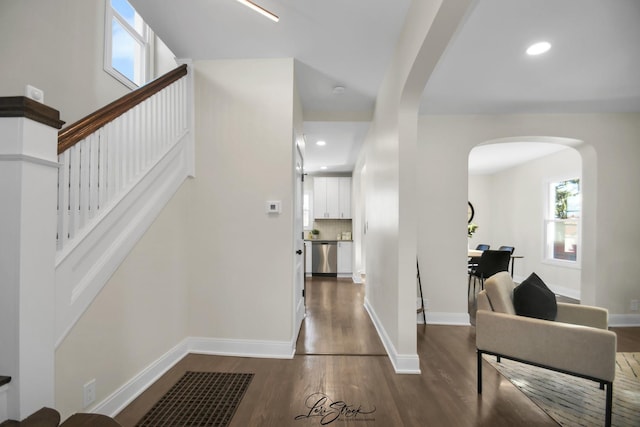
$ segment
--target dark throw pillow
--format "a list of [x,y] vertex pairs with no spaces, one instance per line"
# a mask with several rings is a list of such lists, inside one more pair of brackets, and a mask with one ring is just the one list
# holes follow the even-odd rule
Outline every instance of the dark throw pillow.
[[530,317],[547,320],[555,320],[557,315],[557,304],[555,295],[534,272],[530,276],[514,289],[513,294],[513,301],[515,310],[517,315]]

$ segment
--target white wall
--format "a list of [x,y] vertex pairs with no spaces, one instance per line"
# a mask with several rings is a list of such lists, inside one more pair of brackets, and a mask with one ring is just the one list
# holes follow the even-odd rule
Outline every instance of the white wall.
[[[407,15],[407,19],[393,58],[377,96],[374,117],[355,171],[355,182],[366,179],[366,187],[354,188],[356,200],[362,200],[358,192],[365,188],[367,235],[365,240],[367,273],[366,303],[396,370],[400,372],[419,372],[416,339],[416,280],[417,202],[415,196],[417,159],[416,129],[419,98],[428,78],[464,15],[470,2],[431,2],[413,1]],[[361,230],[356,230],[356,240],[362,239]]]
[[[297,130],[301,128],[300,102],[294,102],[293,59],[196,62],[196,127],[197,177],[186,182],[120,267],[56,351],[56,407],[64,417],[82,410],[82,386],[96,378],[96,403],[101,403],[124,386],[134,391],[130,381],[158,360],[171,363],[175,347],[181,351],[194,347],[190,337],[213,343],[205,351],[216,351],[221,342],[233,342],[239,350],[246,343],[253,352],[274,342],[292,352],[298,332],[294,310],[293,243],[293,142],[294,116]],[[275,216],[265,214],[266,200],[282,200],[282,214]]]
[[[544,252],[543,235],[548,184],[565,179],[580,178],[582,173],[580,154],[574,149],[569,148],[561,151],[491,175],[479,175],[469,176],[469,198],[476,208],[476,217],[473,222],[479,225],[478,232],[470,241],[472,246],[478,243],[488,243],[493,249],[503,245],[515,246],[517,255],[521,255],[525,258],[515,260],[515,270],[514,279],[518,281],[523,280],[532,272],[536,272],[554,291],[576,299],[580,299],[580,269],[575,266],[562,265],[543,261]],[[580,255],[583,247],[579,247]]]
[[[426,292],[433,310],[442,313],[463,313],[467,310],[465,297],[467,276],[465,270],[467,238],[463,231],[465,226],[468,189],[467,158],[472,147],[484,141],[517,136],[555,136],[580,140],[583,144],[576,147],[582,156],[583,174],[583,259],[581,279],[582,299],[584,303],[607,307],[618,321],[626,321],[621,315],[630,315],[629,300],[640,298],[634,264],[640,256],[640,226],[635,218],[640,206],[640,192],[631,190],[640,180],[640,170],[635,163],[640,156],[640,114],[619,114],[599,115],[582,115],[421,116],[419,124],[419,156],[422,162],[431,166],[419,171],[419,188],[417,194],[420,201],[419,261],[429,270],[430,280],[426,281]],[[449,253],[449,257],[442,257],[441,253]]]
[[[9,0],[0,2],[0,56],[2,63],[0,70],[0,96],[15,96],[24,95],[25,85],[29,84],[43,90],[46,104],[60,111],[62,120],[68,125],[131,91],[103,69],[104,47],[105,0],[64,0],[50,1],[28,0],[13,1]],[[155,62],[160,71],[166,72],[173,60],[173,56],[163,43],[156,43]]]
[[[191,183],[190,238],[192,260],[189,329],[191,335],[254,341],[290,342],[294,333],[292,316],[293,298],[293,224],[292,138],[294,106],[293,59],[274,59],[269,60],[219,61],[199,61],[195,63],[196,77],[196,163],[197,178]],[[283,213],[276,215],[265,214],[265,203],[269,200],[281,200]]]
[[170,350],[187,336],[188,307],[187,302],[188,291],[189,249],[187,222],[189,203],[189,192],[185,183],[104,287],[101,292],[57,349],[55,358],[56,396],[55,408],[61,412],[63,420],[72,414],[83,410],[83,385],[92,379],[96,380],[96,403],[101,402],[119,388]]

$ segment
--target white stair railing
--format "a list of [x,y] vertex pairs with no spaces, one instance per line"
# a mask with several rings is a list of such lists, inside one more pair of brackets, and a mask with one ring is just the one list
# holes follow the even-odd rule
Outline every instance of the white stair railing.
[[125,195],[182,137],[188,131],[187,114],[187,80],[185,76],[145,100],[118,117],[109,122],[59,154],[58,219],[57,248],[62,257],[85,235],[91,230],[91,226]]
[[110,104],[59,132],[58,145],[59,170],[58,177],[57,246],[55,272],[55,333],[58,346],[162,210],[187,177],[194,176],[193,147],[193,78],[186,65],[182,65],[164,76]]

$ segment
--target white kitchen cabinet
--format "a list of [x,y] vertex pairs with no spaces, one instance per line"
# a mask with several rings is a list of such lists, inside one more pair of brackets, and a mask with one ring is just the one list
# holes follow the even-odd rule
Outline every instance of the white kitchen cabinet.
[[351,177],[338,177],[339,183],[339,219],[351,219]]
[[314,177],[314,203],[313,210],[315,219],[351,219],[351,177]]
[[337,256],[337,272],[339,276],[346,276],[350,277],[352,273],[352,254],[353,242],[349,241],[338,241]]

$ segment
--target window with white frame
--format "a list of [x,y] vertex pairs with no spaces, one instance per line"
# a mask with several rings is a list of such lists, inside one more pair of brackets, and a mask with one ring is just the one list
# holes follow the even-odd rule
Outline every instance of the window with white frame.
[[549,260],[554,260],[572,263],[577,263],[579,259],[578,254],[580,246],[580,237],[581,199],[580,180],[576,178],[557,182],[549,184],[549,199],[547,217],[545,221],[545,245],[546,249],[545,258]]
[[130,88],[134,89],[148,82],[150,57],[149,46],[150,30],[140,16],[127,0],[107,0],[105,24],[105,48],[104,69]]

